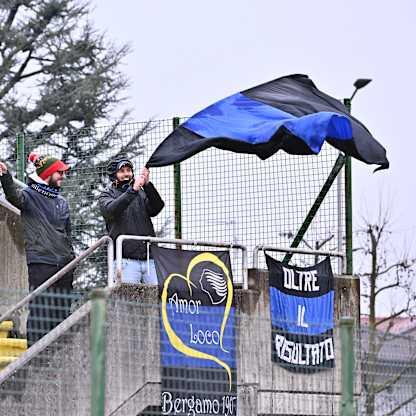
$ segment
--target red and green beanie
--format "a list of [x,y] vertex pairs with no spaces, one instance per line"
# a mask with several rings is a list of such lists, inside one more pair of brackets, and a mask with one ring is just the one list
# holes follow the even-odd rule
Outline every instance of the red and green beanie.
[[31,152],[29,155],[28,160],[33,163],[36,169],[36,173],[41,179],[45,180],[54,173],[58,171],[67,171],[70,167],[59,159],[55,157],[47,155],[41,156],[34,152]]

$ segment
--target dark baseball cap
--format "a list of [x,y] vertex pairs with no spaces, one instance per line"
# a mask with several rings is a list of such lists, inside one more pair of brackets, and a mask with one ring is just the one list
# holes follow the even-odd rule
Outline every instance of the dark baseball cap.
[[133,165],[131,161],[127,159],[123,159],[125,160],[121,160],[117,163],[116,170],[117,171],[118,171],[123,167],[127,166],[131,168],[133,171]]

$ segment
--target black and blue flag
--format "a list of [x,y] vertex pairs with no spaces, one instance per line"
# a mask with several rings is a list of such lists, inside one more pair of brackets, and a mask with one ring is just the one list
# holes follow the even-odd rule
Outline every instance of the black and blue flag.
[[265,160],[281,149],[290,154],[303,155],[318,154],[325,141],[345,153],[368,164],[375,164],[387,169],[389,165],[385,150],[374,138],[362,123],[350,115],[346,107],[338,100],[318,90],[312,80],[305,75],[289,75],[232,95],[213,104],[194,115],[173,131],[159,146],[148,161],[147,166],[152,167],[163,166],[182,161],[209,147],[214,147],[235,152],[255,154]]
[[271,320],[272,324],[272,360],[278,363],[288,370],[297,372],[308,373],[327,368],[333,368],[335,359],[333,335],[334,288],[332,271],[329,258],[313,266],[305,268],[285,265],[266,255],[266,260],[269,271]]

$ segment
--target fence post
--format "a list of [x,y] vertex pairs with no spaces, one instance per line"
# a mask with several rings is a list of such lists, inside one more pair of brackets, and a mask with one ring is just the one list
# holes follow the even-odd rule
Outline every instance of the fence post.
[[[345,205],[345,187],[343,182],[344,180],[343,176],[344,174],[343,170],[341,169],[337,176],[337,248],[340,253],[344,250],[344,227],[343,220],[345,220],[345,216],[343,208]],[[346,274],[346,261],[339,257],[338,262],[338,274]]]
[[25,176],[25,139],[24,134],[20,133],[19,132],[16,136],[16,176],[19,181],[24,182]]
[[96,289],[92,292],[91,299],[92,303],[91,316],[90,342],[91,362],[91,416],[104,416],[105,402],[105,365],[106,331],[106,305],[107,291],[104,289]]
[[345,317],[340,319],[341,356],[341,394],[342,392],[340,415],[343,416],[356,416],[354,402],[354,350],[353,335],[354,319]]
[[[345,215],[346,237],[346,274],[351,275],[353,274],[353,259],[352,248],[353,244],[352,219],[352,162],[350,156],[346,156],[345,165]],[[344,104],[350,114],[351,112],[351,99],[345,97]]]
[[[181,195],[181,170],[180,163],[174,163],[174,190],[175,212],[175,239],[182,239],[182,218]],[[173,129],[175,129],[179,126],[180,122],[180,117],[173,117]]]

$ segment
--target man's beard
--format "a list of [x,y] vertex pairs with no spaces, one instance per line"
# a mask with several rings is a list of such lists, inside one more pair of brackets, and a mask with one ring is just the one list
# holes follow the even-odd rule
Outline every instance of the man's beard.
[[58,183],[58,181],[61,182],[61,180],[55,181],[57,180],[55,180],[51,177],[49,181],[49,186],[58,190],[60,190],[61,186]]

